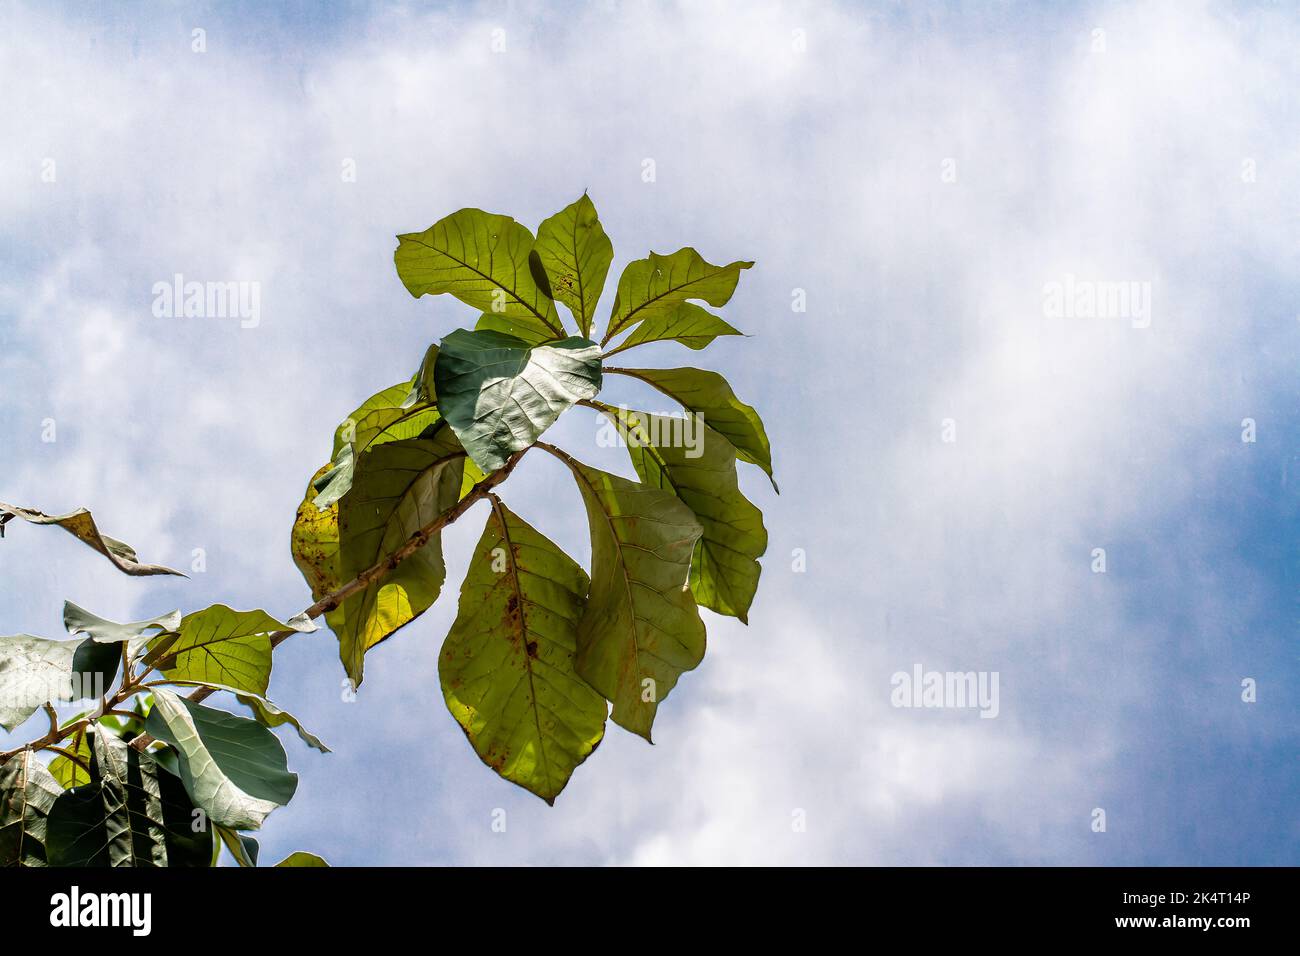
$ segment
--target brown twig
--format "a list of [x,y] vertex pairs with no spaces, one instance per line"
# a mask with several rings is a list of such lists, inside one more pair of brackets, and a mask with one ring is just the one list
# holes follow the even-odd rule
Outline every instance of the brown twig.
[[[474,503],[490,495],[492,490],[507,478],[528,449],[526,448],[511,456],[503,466],[480,481],[456,505],[410,536],[405,543],[386,558],[362,572],[351,581],[317,601],[302,613],[309,618],[314,619],[335,609],[349,597],[386,576],[400,564],[424,547],[434,535],[463,515]],[[291,628],[273,633],[270,639],[272,649],[299,632]],[[196,689],[187,699],[199,703],[215,692],[213,688],[204,686]],[[142,750],[154,740],[145,733],[132,740],[132,746]]]
[[[333,592],[322,597],[302,612],[306,617],[314,619],[336,608],[349,597],[385,577],[400,564],[424,547],[434,535],[461,517],[473,504],[489,495],[493,489],[508,477],[528,449],[513,453],[501,468],[484,477],[454,506],[414,533],[394,552]],[[51,718],[51,729],[42,737],[16,749],[0,753],[0,764],[27,750],[51,749],[52,745],[82,729],[142,688],[151,665],[161,654],[157,650],[142,661],[146,668],[137,678],[124,673],[123,683],[113,695],[105,700],[98,711],[64,728],[59,728],[54,708],[48,702],[44,705]],[[300,631],[287,629],[272,633],[270,643],[273,648]],[[203,701],[215,691],[203,685],[191,693],[188,699],[195,702]],[[130,743],[139,750],[146,748],[154,740],[147,734],[141,734]]]

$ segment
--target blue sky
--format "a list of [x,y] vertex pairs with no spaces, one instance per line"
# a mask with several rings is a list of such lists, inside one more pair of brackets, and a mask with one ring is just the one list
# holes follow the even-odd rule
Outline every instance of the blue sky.
[[[435,661],[482,516],[473,513],[447,533],[449,585],[437,607],[371,654],[358,701],[342,701],[336,649],[328,631],[292,640],[279,649],[271,694],[335,748],[325,757],[286,740],[300,795],[262,831],[265,855],[312,848],[336,863],[911,863],[1294,864],[1298,862],[1297,551],[1300,126],[1292,71],[1298,16],[1282,4],[596,4],[568,11],[530,4],[292,7],[268,20],[256,5],[0,6],[0,249],[0,499],[53,511],[86,505],[148,560],[183,566],[203,547],[208,570],[188,581],[128,580],[60,534],[15,526],[0,547],[6,632],[57,636],[65,597],[106,616],[132,620],[218,601],[289,616],[310,602],[286,546],[294,510],[340,419],[372,392],[410,376],[426,345],[474,317],[453,299],[411,299],[392,272],[393,239],[467,205],[510,214],[531,227],[588,189],[616,248],[609,289],[627,260],[692,244],[711,261],[756,260],[724,314],[749,335],[694,353],[668,344],[641,350],[638,363],[716,367],[766,419],[782,495],[747,468],[741,485],[764,511],[771,542],[749,628],[708,614],[709,654],[661,708],[654,747],[614,729],[552,808],[493,776],[475,757],[441,702]],[[528,459],[504,491],[509,506],[585,561],[589,548],[577,493],[553,461]],[[891,707],[891,674],[925,668],[1000,674],[999,717]],[[193,279],[261,282],[261,323],[154,318],[151,287],[179,272]],[[1149,284],[1151,322],[1047,315],[1043,288],[1065,278]],[[597,447],[595,422],[577,410],[555,427],[553,439],[596,466],[630,474],[623,452]],[[625,387],[605,395],[660,410],[650,393]],[[1257,680],[1258,701],[1240,700],[1245,677]]]

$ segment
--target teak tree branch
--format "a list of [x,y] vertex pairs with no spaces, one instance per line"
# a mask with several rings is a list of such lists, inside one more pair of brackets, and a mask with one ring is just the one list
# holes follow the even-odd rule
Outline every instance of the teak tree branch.
[[[324,596],[303,611],[301,616],[314,619],[336,608],[351,596],[385,577],[403,562],[424,547],[435,534],[461,517],[478,501],[491,496],[492,490],[509,476],[529,448],[525,448],[513,454],[502,467],[484,477],[458,503],[412,534],[407,541],[388,556],[365,570],[333,592]],[[13,750],[0,753],[0,764],[27,750],[56,750],[56,744],[89,725],[145,686],[145,680],[154,665],[166,652],[165,642],[140,661],[145,669],[135,677],[126,669],[119,686],[94,712],[61,729],[52,704],[43,705],[50,718],[50,730],[40,738]],[[300,631],[286,629],[272,634],[270,640],[273,648]],[[214,693],[213,687],[201,686],[187,698],[198,703]],[[148,734],[141,734],[132,741],[132,745],[141,751],[154,741]]]

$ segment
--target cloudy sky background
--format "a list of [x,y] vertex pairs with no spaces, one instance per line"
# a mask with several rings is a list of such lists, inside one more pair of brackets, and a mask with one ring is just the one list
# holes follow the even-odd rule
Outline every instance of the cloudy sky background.
[[[340,419],[370,393],[409,377],[426,346],[474,316],[450,297],[411,299],[393,274],[393,239],[467,205],[510,214],[531,227],[588,189],[616,246],[608,296],[627,260],[692,244],[713,262],[755,258],[725,315],[751,337],[721,341],[701,355],[670,344],[639,350],[635,363],[716,367],[766,419],[782,495],[747,467],[741,484],[764,511],[771,541],[750,627],[707,614],[709,653],[661,708],[653,747],[615,728],[552,809],[483,768],[445,709],[435,668],[482,508],[448,532],[449,583],[438,606],[372,654],[357,702],[342,702],[335,642],[325,630],[280,648],[271,693],[335,748],[324,757],[285,737],[300,794],[261,834],[266,858],[311,848],[337,864],[523,863],[1274,864],[1300,862],[1297,707],[1300,258],[1300,115],[1295,61],[1300,19],[1286,4],[1003,5],[595,4],[565,12],[527,3],[259,11],[254,4],[30,5],[2,2],[0,30],[0,499],[58,513],[84,504],[147,560],[183,567],[203,547],[208,570],[187,581],[127,578],[59,532],[14,525],[0,547],[4,631],[58,636],[64,598],[123,621],[219,601],[290,616],[311,601],[287,550],[292,514]],[[577,491],[556,461],[530,455],[502,493],[510,506],[585,562],[590,551]],[[913,668],[1000,673],[1000,716],[892,708],[890,676]],[[178,272],[193,280],[259,280],[262,323],[153,317],[151,287]],[[1043,285],[1065,277],[1151,282],[1152,323],[1045,316]],[[583,460],[630,475],[624,451],[597,447],[595,421],[575,410],[551,434]],[[654,411],[664,404],[620,379],[604,394]],[[1241,702],[1244,677],[1258,681],[1258,703]],[[1107,549],[1107,574],[1091,573],[1095,547]],[[1106,810],[1107,832],[1091,831],[1093,808]],[[206,53],[191,51],[193,29],[206,29]],[[806,290],[807,312],[792,312],[792,290]]]

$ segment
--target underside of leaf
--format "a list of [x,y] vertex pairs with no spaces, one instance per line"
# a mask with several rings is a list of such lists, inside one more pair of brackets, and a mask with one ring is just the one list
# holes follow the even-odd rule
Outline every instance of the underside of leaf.
[[124,573],[136,576],[163,575],[186,576],[180,572],[160,565],[145,564],[139,561],[134,549],[125,543],[110,537],[100,532],[92,515],[87,509],[81,509],[62,515],[49,515],[36,510],[0,503],[0,537],[3,537],[5,524],[15,516],[33,524],[59,526],[105,557]]
[[434,371],[441,411],[471,458],[485,473],[501,468],[512,454],[529,446],[578,400],[593,398],[601,388],[600,348],[587,339],[571,338],[541,346],[497,332],[458,330],[443,340]]

